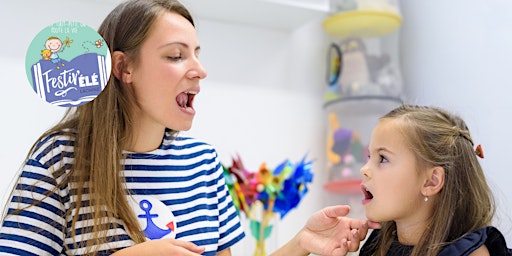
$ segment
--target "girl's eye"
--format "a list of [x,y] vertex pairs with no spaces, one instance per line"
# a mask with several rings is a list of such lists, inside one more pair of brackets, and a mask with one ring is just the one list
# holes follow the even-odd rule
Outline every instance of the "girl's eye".
[[379,156],[380,160],[380,163],[387,163],[388,162],[387,158],[381,155]]

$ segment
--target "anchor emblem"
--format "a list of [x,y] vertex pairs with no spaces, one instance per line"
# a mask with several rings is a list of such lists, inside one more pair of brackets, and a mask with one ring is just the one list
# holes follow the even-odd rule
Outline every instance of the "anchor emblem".
[[174,231],[175,227],[174,226],[174,222],[172,221],[170,222],[166,225],[168,229],[162,229],[155,224],[152,219],[157,217],[160,215],[156,214],[151,214],[150,212],[153,206],[150,201],[149,201],[145,199],[140,201],[139,206],[144,212],[145,210],[145,214],[141,214],[137,216],[140,218],[145,218],[147,222],[146,228],[144,230],[145,236],[152,240],[159,239]]

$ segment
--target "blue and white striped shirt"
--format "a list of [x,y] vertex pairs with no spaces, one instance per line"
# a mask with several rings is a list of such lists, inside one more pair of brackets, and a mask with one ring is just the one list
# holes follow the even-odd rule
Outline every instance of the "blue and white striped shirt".
[[[203,255],[213,255],[233,245],[244,237],[243,229],[225,183],[223,171],[215,150],[212,146],[192,138],[174,137],[167,133],[160,147],[152,152],[144,153],[127,153],[122,174],[126,179],[126,187],[131,193],[129,201],[148,239],[158,239],[164,237],[169,237],[191,242],[207,248]],[[68,136],[54,135],[41,140],[23,168],[11,199],[6,206],[9,212],[29,205],[36,200],[43,200],[39,204],[30,207],[15,215],[7,215],[0,230],[0,255],[82,255],[86,252],[78,245],[92,236],[80,228],[91,226],[92,221],[86,216],[93,209],[88,206],[88,194],[83,195],[79,221],[77,221],[76,236],[71,236],[71,217],[64,219],[64,213],[69,210],[73,210],[73,215],[77,214],[73,208],[77,199],[71,183],[57,190],[55,194],[45,197],[46,192],[53,190],[69,170],[74,160],[72,140]],[[119,226],[110,225],[108,233],[110,243],[99,245],[100,254],[106,255],[111,254],[112,250],[124,248],[134,245],[123,225],[122,220],[117,220]]]

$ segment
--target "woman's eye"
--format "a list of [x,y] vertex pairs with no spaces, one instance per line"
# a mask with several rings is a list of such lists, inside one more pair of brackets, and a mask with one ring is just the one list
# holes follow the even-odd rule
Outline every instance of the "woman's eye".
[[168,56],[167,58],[172,61],[178,61],[182,59],[182,56],[181,55],[178,55],[174,56]]

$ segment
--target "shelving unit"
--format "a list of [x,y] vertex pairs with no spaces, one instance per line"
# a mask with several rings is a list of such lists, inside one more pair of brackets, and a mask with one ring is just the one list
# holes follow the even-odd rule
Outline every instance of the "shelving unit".
[[190,10],[194,17],[238,24],[290,31],[312,20],[325,18],[328,14],[329,9],[328,0],[295,0],[293,1],[287,0],[195,0],[182,0],[181,2]]
[[330,35],[342,38],[350,36],[355,37],[377,37],[386,35],[395,30],[402,24],[402,18],[397,13],[385,11],[361,10],[357,10],[353,11],[349,11],[333,15],[326,18],[322,24],[325,31]]
[[[338,194],[343,194],[348,196],[361,193],[360,185],[362,181],[359,169],[365,164],[367,157],[367,148],[373,127],[377,124],[379,117],[388,112],[401,103],[401,80],[398,68],[392,60],[395,56],[381,57],[389,53],[380,45],[380,38],[398,29],[403,21],[396,7],[383,10],[375,10],[359,9],[343,11],[329,16],[322,23],[324,30],[340,44],[333,43],[330,50],[330,75],[327,80],[329,84],[324,95],[324,108],[329,118],[329,124],[327,152],[329,179],[323,186],[326,191]],[[373,47],[372,52],[368,49],[369,44]],[[374,68],[376,63],[380,65],[378,69]]]

